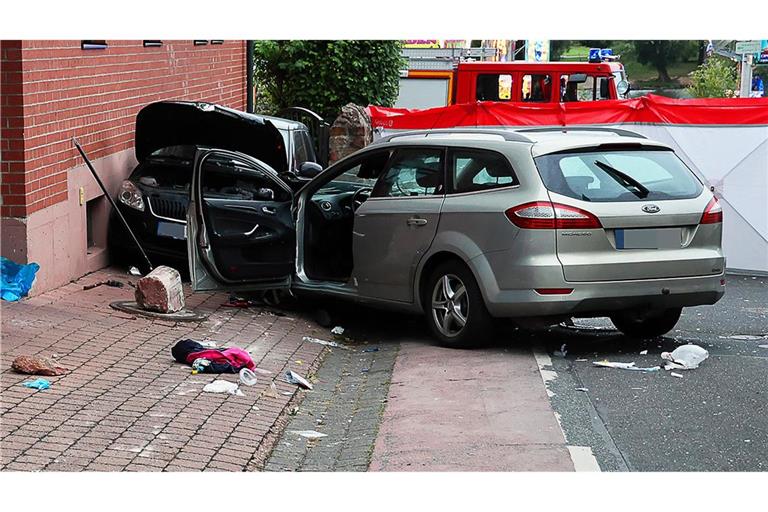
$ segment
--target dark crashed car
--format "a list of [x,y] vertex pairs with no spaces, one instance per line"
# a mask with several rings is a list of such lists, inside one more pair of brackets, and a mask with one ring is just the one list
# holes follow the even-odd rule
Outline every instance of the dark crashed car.
[[[135,152],[138,164],[128,179],[124,180],[117,195],[116,204],[154,265],[165,262],[185,269],[187,263],[186,218],[196,147],[201,145],[244,153],[264,163],[285,181],[297,189],[322,169],[316,158],[308,128],[302,123],[280,118],[250,114],[214,104],[170,101],[150,104],[139,112],[136,119]],[[113,262],[145,267],[136,245],[114,211],[110,219],[108,238],[110,252]],[[215,192],[219,197],[244,200],[271,199],[275,191],[266,188],[254,189],[246,182],[225,183]]]

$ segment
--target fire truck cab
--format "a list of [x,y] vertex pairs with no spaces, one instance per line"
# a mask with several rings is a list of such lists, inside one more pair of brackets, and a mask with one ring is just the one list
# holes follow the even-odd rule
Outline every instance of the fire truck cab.
[[397,107],[417,109],[480,101],[513,102],[534,102],[538,103],[613,100],[626,98],[629,88],[623,64],[616,62],[582,63],[558,62],[462,62],[455,63],[451,70],[410,70],[401,79]]
[[458,64],[454,74],[454,93],[452,103],[465,103],[479,101],[524,102],[560,102],[593,101],[623,99],[628,91],[628,84],[622,63],[617,62],[595,63],[574,63],[552,62],[541,63],[493,62],[463,62]]

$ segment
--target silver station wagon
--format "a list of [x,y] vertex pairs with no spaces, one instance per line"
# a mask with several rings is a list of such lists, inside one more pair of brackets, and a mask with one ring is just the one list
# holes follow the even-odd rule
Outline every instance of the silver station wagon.
[[[401,133],[387,137],[330,166],[295,193],[267,164],[239,152],[199,147],[196,155],[190,205],[188,212],[190,271],[195,290],[227,289],[231,290],[290,289],[295,292],[342,298],[424,314],[435,337],[447,346],[471,346],[492,335],[493,319],[511,319],[523,325],[553,325],[574,317],[609,316],[617,328],[630,337],[656,337],[674,328],[683,307],[715,303],[725,294],[724,259],[721,247],[722,209],[711,192],[668,146],[628,131],[596,128],[587,130],[494,130],[456,129]],[[252,191],[239,200],[220,191],[234,189]]]

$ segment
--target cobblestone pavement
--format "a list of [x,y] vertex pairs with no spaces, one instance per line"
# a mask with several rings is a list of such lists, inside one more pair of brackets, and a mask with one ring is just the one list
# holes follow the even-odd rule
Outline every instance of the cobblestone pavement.
[[[367,471],[387,397],[391,375],[398,349],[398,344],[384,343],[380,344],[350,344],[348,350],[333,348],[318,370],[314,390],[306,394],[295,415],[291,417],[280,440],[275,447],[264,469],[270,471]],[[308,430],[320,432],[328,436],[317,439],[308,439],[295,432]]]
[[[173,323],[114,311],[108,305],[111,301],[132,299],[133,289],[102,286],[86,291],[82,286],[107,279],[134,280],[114,269],[96,272],[59,289],[16,303],[2,303],[2,344],[0,352],[0,470],[111,471],[196,471],[200,470],[239,471],[259,468],[276,440],[284,411],[296,402],[298,387],[282,382],[282,374],[288,368],[310,377],[326,348],[302,341],[303,336],[323,336],[326,332],[298,315],[280,316],[258,308],[238,309],[220,307],[227,297],[223,294],[187,292],[187,306],[209,314],[207,321],[196,323]],[[177,339],[214,340],[249,350],[258,368],[270,371],[253,387],[244,387],[245,396],[203,393],[201,387],[217,378],[236,381],[237,375],[192,375],[189,367],[174,362],[169,351]],[[36,378],[11,371],[11,361],[20,354],[57,356],[59,363],[72,371],[64,376],[46,378],[52,383],[50,389],[39,391],[22,387],[22,382]],[[269,390],[273,379],[278,393]]]

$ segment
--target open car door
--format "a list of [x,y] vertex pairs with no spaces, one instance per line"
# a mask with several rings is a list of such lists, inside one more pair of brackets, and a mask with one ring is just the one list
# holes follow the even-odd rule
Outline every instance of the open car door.
[[190,276],[194,290],[251,290],[289,288],[293,272],[295,255],[295,226],[292,214],[293,191],[277,176],[276,171],[266,164],[242,153],[216,149],[198,148],[195,159],[191,196],[187,216]]

